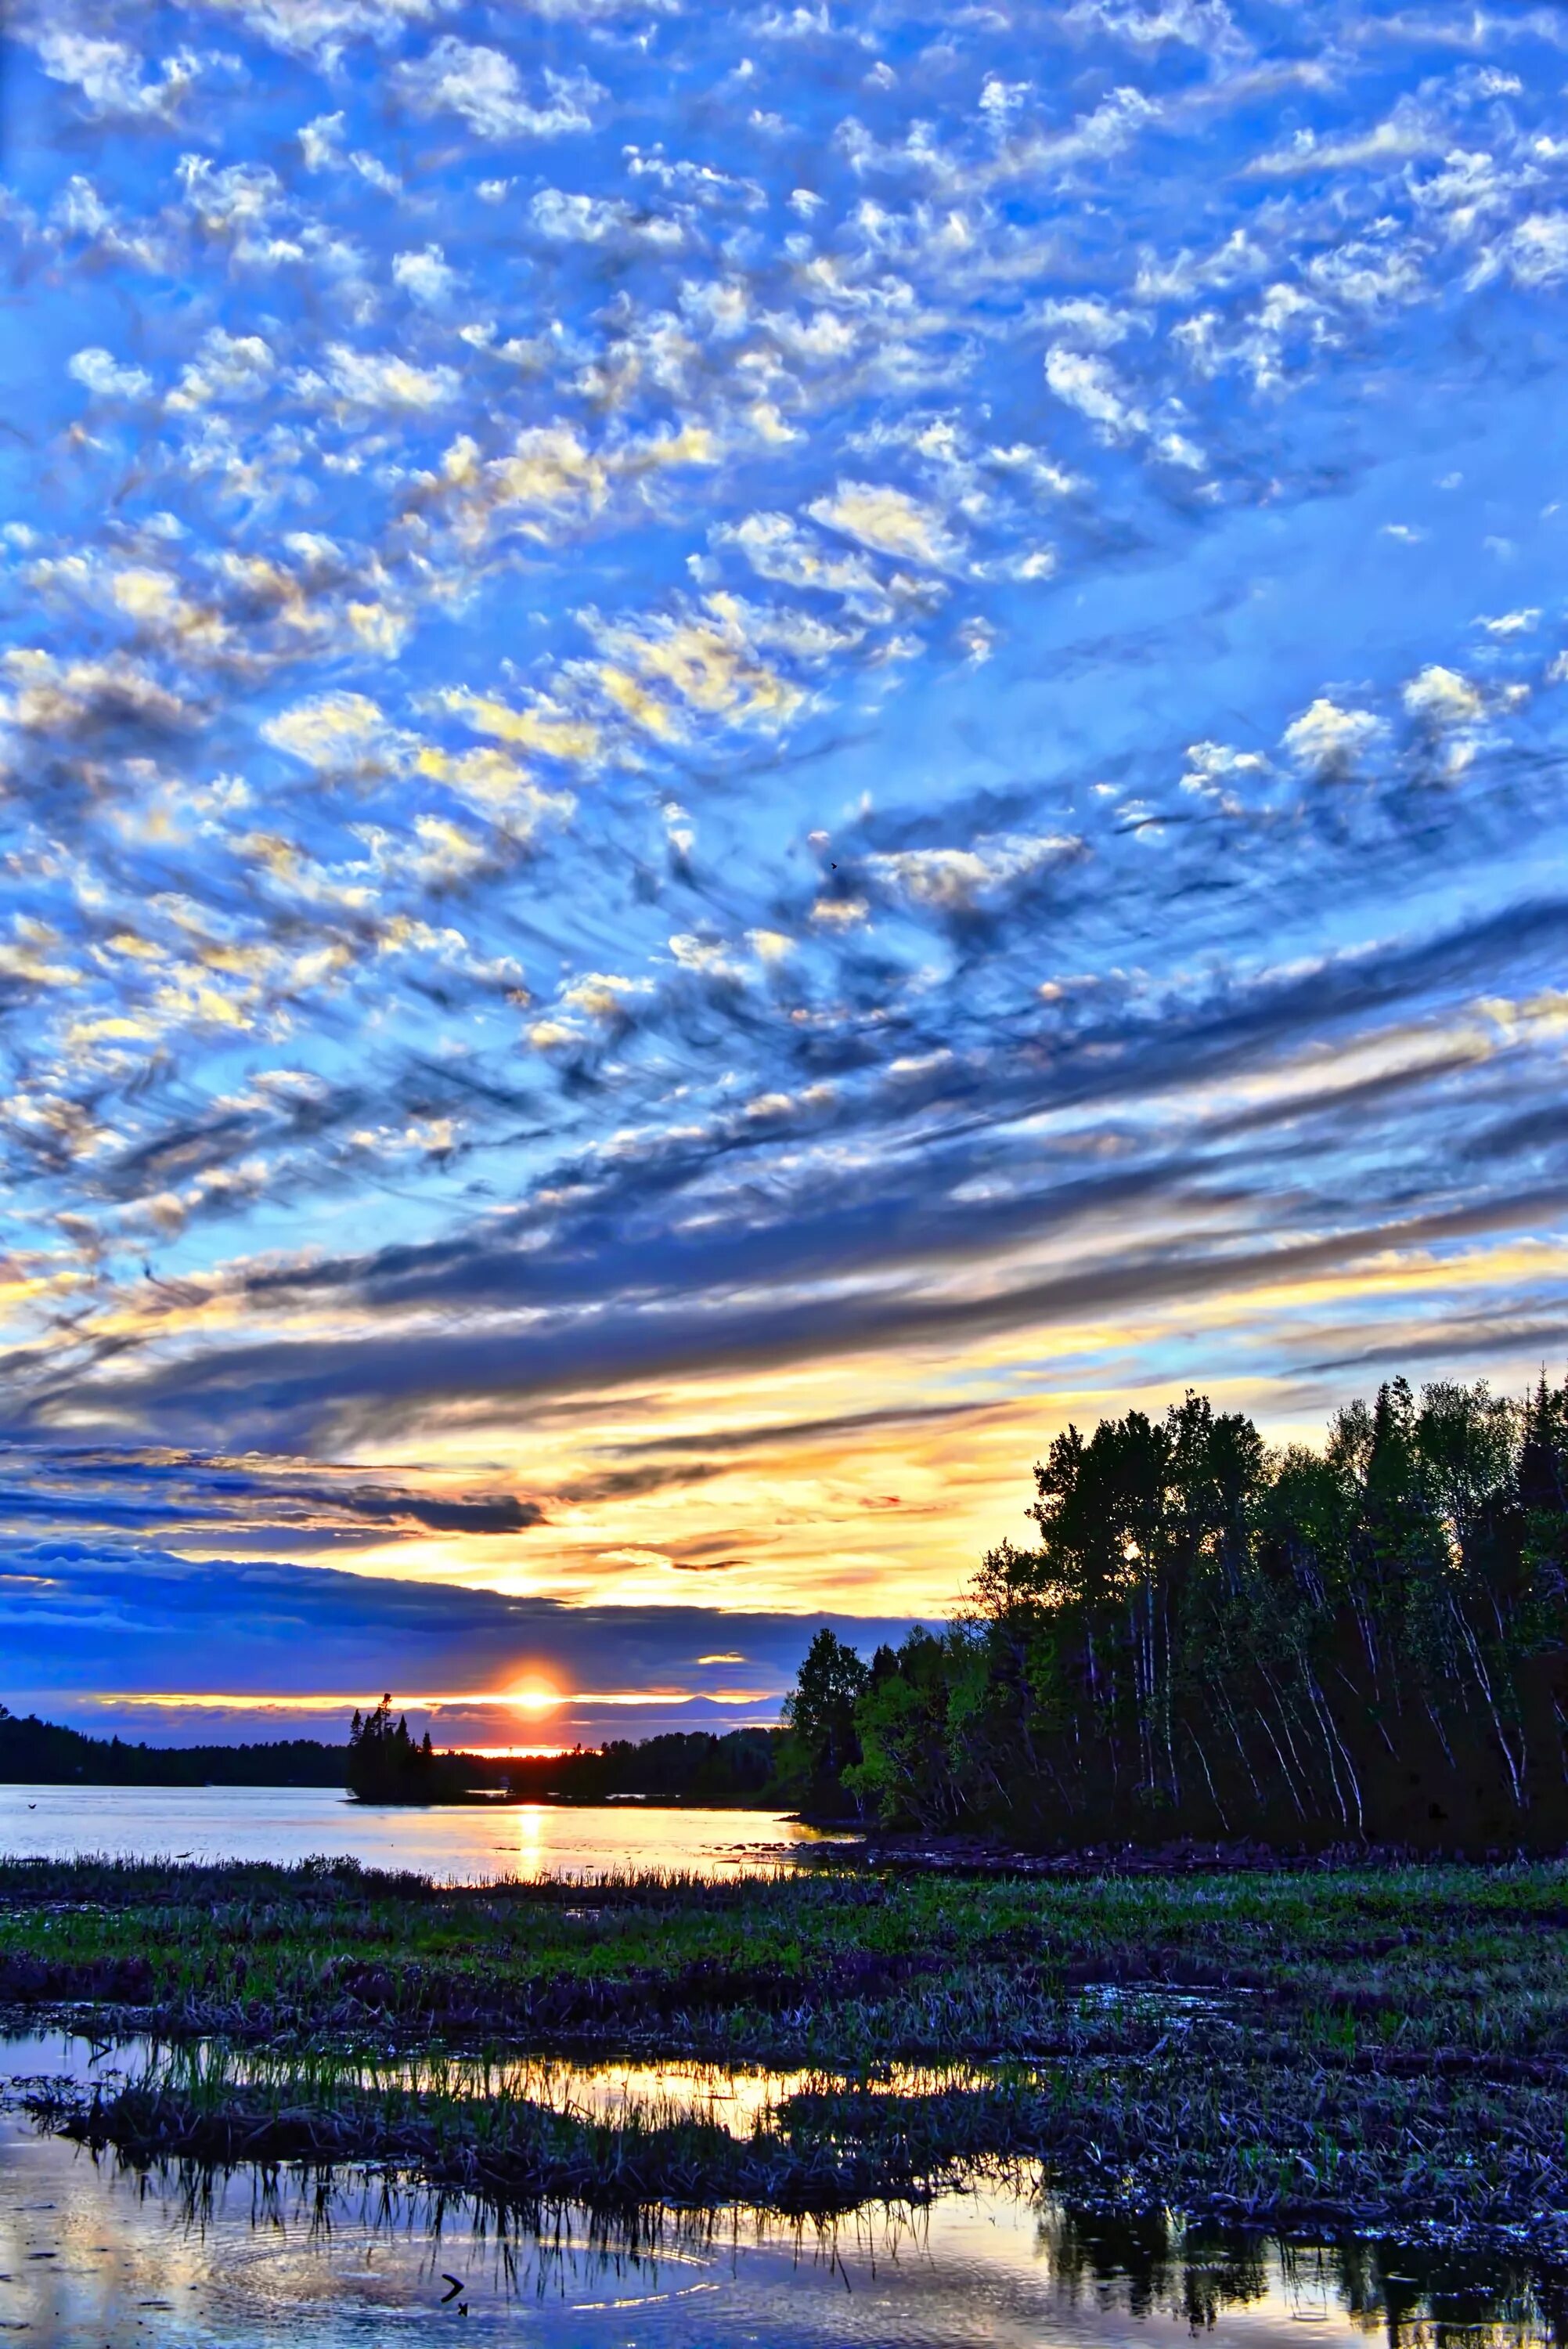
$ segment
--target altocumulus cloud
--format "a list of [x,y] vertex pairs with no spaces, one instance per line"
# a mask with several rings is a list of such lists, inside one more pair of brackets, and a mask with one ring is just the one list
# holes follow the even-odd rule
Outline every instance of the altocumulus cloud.
[[819,1607],[880,1618],[935,1606],[1017,1513],[1032,1449],[1069,1413],[1208,1380],[1294,1428],[1362,1364],[1408,1357],[1522,1377],[1565,1324],[1562,802],[1568,541],[1535,452],[1554,445],[1567,195],[1554,21],[1385,11],[1350,39],[1338,6],[1096,0],[947,26],[896,1],[872,19],[542,0],[500,19],[460,0],[174,0],[154,24],[119,0],[15,17],[2,236],[22,319],[8,441],[0,745],[11,844],[0,930],[4,1495],[20,1624],[163,1607],[190,1689],[300,1608],[356,1686],[452,1612],[451,1667],[517,1630],[619,1601],[661,1672],[700,1588],[706,1654],[756,1645],[725,1627],[778,1617],[777,1664]]

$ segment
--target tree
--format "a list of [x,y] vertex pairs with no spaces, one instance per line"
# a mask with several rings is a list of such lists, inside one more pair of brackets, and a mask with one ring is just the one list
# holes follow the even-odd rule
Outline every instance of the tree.
[[437,1798],[439,1767],[427,1731],[422,1745],[411,1737],[405,1714],[393,1723],[391,1693],[387,1693],[373,1711],[362,1718],[356,1710],[351,1729],[346,1775],[349,1790],[359,1800],[379,1802],[422,1802]]
[[869,1671],[858,1653],[825,1625],[815,1634],[799,1672],[796,1688],[785,1705],[784,1715],[791,1749],[788,1763],[804,1784],[808,1802],[830,1806],[841,1797],[843,1772],[862,1759],[855,1718],[856,1704],[868,1685]]

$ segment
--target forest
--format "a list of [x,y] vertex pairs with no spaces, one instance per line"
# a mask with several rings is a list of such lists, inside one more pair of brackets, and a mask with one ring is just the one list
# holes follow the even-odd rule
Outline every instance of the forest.
[[32,1715],[16,1715],[0,1702],[0,1784],[162,1786],[237,1785],[340,1786],[345,1783],[346,1750],[306,1738],[234,1745],[155,1747],[114,1737],[98,1739]]
[[787,1708],[786,1763],[813,1815],[858,1814],[928,1836],[977,1834],[1038,1849],[1247,1838],[1287,1849],[1370,1843],[1470,1852],[1562,1847],[1568,1836],[1568,1385],[1552,1391],[1544,1378],[1522,1402],[1449,1381],[1413,1390],[1402,1377],[1335,1413],[1322,1447],[1268,1448],[1253,1422],[1191,1392],[1159,1420],[1134,1409],[1085,1434],[1069,1425],[1034,1468],[1033,1545],[1002,1544],[985,1557],[950,1622],[862,1658],[825,1629],[815,1637]]

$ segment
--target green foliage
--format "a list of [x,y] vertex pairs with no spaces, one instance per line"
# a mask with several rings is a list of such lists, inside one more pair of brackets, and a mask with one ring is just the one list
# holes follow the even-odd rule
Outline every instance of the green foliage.
[[1191,1392],[1157,1422],[1140,1411],[1058,1435],[1035,1470],[1037,1547],[1001,1546],[985,1557],[953,1625],[878,1652],[844,1722],[856,1661],[837,1643],[816,1651],[806,1717],[820,1722],[830,1682],[837,1745],[861,1745],[841,1783],[886,1823],[934,1833],[968,1829],[1041,1847],[1252,1837],[1305,1846],[1363,1837],[1429,1847],[1558,1847],[1568,1830],[1568,1387],[1518,1406],[1477,1385],[1437,1381],[1417,1395],[1399,1378],[1335,1414],[1323,1451],[1268,1451],[1253,1423]]
[[819,1813],[842,1811],[846,1806],[846,1777],[862,1760],[856,1709],[869,1684],[870,1673],[858,1654],[825,1626],[815,1634],[799,1672],[796,1687],[784,1708],[786,1739],[780,1775],[809,1807]]

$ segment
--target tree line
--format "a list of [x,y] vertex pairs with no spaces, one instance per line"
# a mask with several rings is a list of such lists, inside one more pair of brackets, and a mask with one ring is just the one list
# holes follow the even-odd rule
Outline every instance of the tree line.
[[30,1714],[18,1716],[0,1703],[0,1784],[69,1784],[147,1786],[259,1785],[334,1787],[345,1785],[345,1749],[306,1739],[242,1744],[159,1748],[113,1738],[96,1738]]
[[435,1750],[428,1736],[417,1737],[386,1695],[376,1707],[356,1713],[346,1745],[304,1739],[232,1745],[160,1747],[96,1737],[0,1706],[0,1784],[162,1786],[241,1785],[346,1788],[363,1801],[426,1804],[501,1799],[590,1803],[633,1796],[655,1803],[748,1806],[790,1797],[781,1791],[776,1766],[784,1734],[777,1728],[675,1733],[533,1756],[498,1757]]
[[1431,1382],[1417,1395],[1402,1377],[1335,1413],[1322,1447],[1268,1448],[1253,1422],[1191,1392],[1159,1420],[1138,1410],[1058,1435],[1034,1470],[1033,1542],[988,1553],[951,1621],[863,1658],[825,1629],[815,1637],[789,1703],[787,1761],[819,1815],[850,1811],[929,1835],[975,1832],[1037,1847],[1251,1838],[1297,1847],[1364,1841],[1448,1848],[1551,1847],[1568,1843],[1568,1384],[1512,1402],[1477,1383]]
[[369,1713],[354,1714],[346,1754],[346,1782],[356,1798],[370,1803],[453,1804],[490,1800],[591,1804],[620,1799],[698,1806],[747,1806],[777,1793],[776,1760],[784,1739],[779,1729],[758,1727],[726,1732],[668,1733],[641,1741],[614,1740],[598,1748],[581,1747],[543,1754],[497,1757],[434,1750],[428,1730],[420,1740],[408,1730],[406,1716],[394,1717],[389,1693]]

